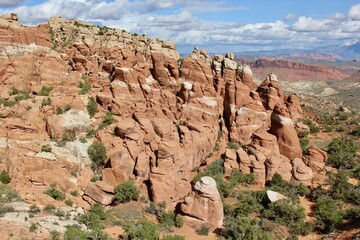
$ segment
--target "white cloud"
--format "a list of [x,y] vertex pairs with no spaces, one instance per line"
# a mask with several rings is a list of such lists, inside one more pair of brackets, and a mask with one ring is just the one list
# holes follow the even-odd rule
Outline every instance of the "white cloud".
[[[360,8],[360,4],[353,6],[346,15],[342,13],[336,13],[326,18],[322,19],[296,15],[291,13],[284,17],[284,21],[265,22],[261,23],[241,24],[237,22],[226,22],[206,20],[196,17],[198,12],[224,11],[245,10],[244,6],[228,6],[225,1],[201,0],[116,0],[110,1],[98,0],[47,0],[39,5],[15,7],[10,12],[17,12],[20,19],[24,24],[37,24],[45,21],[52,16],[57,16],[80,19],[90,23],[102,24],[111,27],[116,27],[152,37],[175,41],[180,49],[190,51],[195,45],[208,48],[209,53],[220,49],[224,51],[241,51],[265,49],[302,48],[313,47],[330,44],[339,44],[344,40],[350,39],[360,35],[360,21],[355,19]],[[0,0],[3,3],[10,0]],[[0,13],[6,11],[0,9]],[[293,24],[291,20],[296,20]]]
[[353,5],[349,10],[348,16],[353,19],[359,19],[360,21],[360,4],[355,4],[357,5]]
[[335,21],[328,19],[315,19],[311,17],[306,17],[302,16],[292,25],[292,29],[295,31],[304,32],[319,32],[332,30],[334,27]]
[[287,21],[297,18],[297,16],[295,15],[296,14],[290,13],[288,14],[284,17],[285,22],[286,21]]

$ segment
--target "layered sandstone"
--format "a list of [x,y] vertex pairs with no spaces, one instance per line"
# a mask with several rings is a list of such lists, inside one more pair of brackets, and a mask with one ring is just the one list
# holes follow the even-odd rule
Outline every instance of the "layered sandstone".
[[[286,180],[294,180],[309,184],[313,175],[312,171],[321,165],[320,153],[315,149],[304,163],[295,125],[295,120],[303,115],[297,95],[285,96],[275,75],[270,73],[260,86],[253,81],[253,73],[249,66],[237,64],[232,54],[208,56],[205,50],[195,49],[191,55],[181,60],[173,43],[130,34],[125,31],[89,25],[77,20],[51,18],[47,24],[32,28],[21,26],[15,18],[2,17],[0,28],[0,83],[1,113],[3,117],[0,123],[0,149],[2,166],[12,175],[14,186],[21,194],[32,192],[31,200],[46,203],[43,192],[53,181],[68,195],[71,190],[82,189],[83,200],[78,200],[77,204],[85,207],[96,202],[106,205],[112,204],[114,187],[126,180],[133,179],[143,193],[156,203],[165,201],[171,209],[181,202],[184,214],[216,227],[222,224],[222,203],[213,180],[204,178],[192,188],[192,170],[205,163],[218,141],[227,141],[239,147],[225,150],[225,174],[229,176],[234,169],[239,169],[244,173],[254,173],[258,184],[263,186],[276,172]],[[103,168],[94,173],[86,150],[93,141],[101,141],[106,147],[107,157]],[[86,112],[90,96],[96,100],[99,111],[91,118]],[[17,94],[10,94],[14,88],[28,92],[30,98],[16,101]],[[89,93],[80,93],[79,83],[83,80],[92,85]],[[104,125],[108,111],[112,113],[113,121]],[[43,87],[52,88],[47,96],[41,96]],[[57,110],[69,104],[72,110],[62,112]],[[51,146],[52,152],[41,151],[44,145]],[[89,183],[94,176],[102,178],[94,183]],[[87,133],[96,132],[93,137]],[[219,139],[221,133],[226,136]],[[13,107],[9,103],[15,101]]]

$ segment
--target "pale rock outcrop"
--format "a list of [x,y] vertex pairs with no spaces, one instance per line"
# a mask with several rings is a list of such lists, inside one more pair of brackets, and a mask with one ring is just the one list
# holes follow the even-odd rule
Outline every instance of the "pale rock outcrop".
[[288,197],[287,197],[282,194],[271,190],[267,190],[266,193],[267,199],[272,203],[282,199],[288,199]]
[[185,216],[185,220],[192,224],[198,225],[207,224],[213,228],[217,228],[222,226],[224,217],[223,206],[220,195],[217,189],[215,180],[210,177],[205,176],[200,179],[194,186],[194,190],[187,196],[183,202],[180,207],[181,211]]

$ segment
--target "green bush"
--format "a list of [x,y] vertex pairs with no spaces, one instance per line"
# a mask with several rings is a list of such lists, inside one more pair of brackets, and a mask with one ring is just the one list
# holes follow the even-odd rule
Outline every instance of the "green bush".
[[56,112],[57,115],[63,114],[64,112],[62,108],[61,107],[57,107]]
[[214,178],[217,176],[223,177],[224,172],[224,168],[223,163],[224,165],[224,160],[222,159],[218,159],[213,162],[207,167],[205,171],[201,172],[198,173],[195,177],[192,182],[195,183],[201,179],[201,177],[205,176],[209,176],[213,178]]
[[8,185],[6,184],[0,183],[0,203],[7,203],[15,201],[20,201],[21,199],[19,195]]
[[262,204],[265,195],[265,191],[241,191],[238,197],[237,198],[237,202],[229,214],[234,214],[237,216],[247,216],[250,214],[255,213],[259,214],[263,209],[264,208]]
[[76,190],[74,190],[70,192],[70,196],[71,195],[75,197],[78,196],[78,191]]
[[207,236],[209,233],[209,227],[205,225],[202,225],[201,227],[195,230],[195,231],[198,235]]
[[65,195],[61,190],[57,189],[56,184],[57,183],[51,183],[50,186],[50,188],[44,192],[46,194],[53,198],[53,199],[62,201],[63,200],[65,199]]
[[166,235],[161,239],[164,240],[185,240],[185,237],[184,236],[176,235]]
[[127,224],[124,228],[128,239],[131,240],[143,239],[150,240],[158,240],[159,238],[159,232],[156,225],[153,223],[147,220],[140,220],[136,222],[131,224]]
[[98,229],[102,229],[103,227],[102,223],[100,218],[96,213],[89,211],[78,217],[77,220],[78,222],[86,225],[89,229],[94,229],[92,230]]
[[178,214],[175,218],[174,226],[178,228],[182,228],[184,224],[184,220],[183,217],[182,217],[179,215]]
[[51,240],[60,240],[61,238],[61,233],[55,230],[51,231],[50,230],[50,234]]
[[41,104],[41,108],[45,106],[51,105],[52,104],[52,100],[49,98],[45,99],[43,99]]
[[41,152],[50,152],[51,154],[52,150],[52,149],[50,145],[43,145],[41,149]]
[[10,107],[14,106],[17,102],[16,101],[12,101],[8,100],[0,99],[0,104],[2,104],[6,107]]
[[227,148],[229,149],[233,149],[237,150],[239,147],[240,146],[236,143],[230,142],[228,142]]
[[95,214],[101,219],[99,220],[106,220],[107,216],[105,212],[105,208],[101,204],[97,203],[95,204],[91,207],[90,212],[94,213]]
[[5,184],[9,184],[11,180],[11,178],[7,171],[3,170],[4,171],[1,171],[0,175],[0,179],[1,183]]
[[255,176],[253,173],[247,174],[245,174],[241,173],[239,169],[235,169],[232,171],[232,175],[229,177],[229,181],[232,185],[243,184],[247,185],[250,184],[254,184],[255,182]]
[[68,226],[66,227],[66,231],[64,235],[64,240],[88,240],[86,232],[82,230],[80,226],[74,225],[70,226]]
[[87,79],[87,77],[88,76],[84,75],[83,74],[82,79],[79,83],[79,88],[81,88],[80,93],[82,95],[89,93],[91,89],[91,86]]
[[268,209],[263,211],[263,216],[280,224],[286,226],[289,230],[291,234],[298,235],[305,235],[311,233],[311,228],[309,224],[305,224],[305,219],[306,215],[305,213],[305,209],[298,204],[294,201],[290,199],[282,199],[275,202],[269,204]]
[[70,199],[66,199],[64,202],[65,204],[71,207],[73,206],[73,201]]
[[71,110],[72,106],[71,104],[66,104],[64,107],[64,112],[66,112],[70,110]]
[[302,149],[303,154],[307,154],[307,153],[309,146],[309,140],[305,137],[299,139],[301,149]]
[[48,96],[51,91],[53,90],[53,87],[49,87],[43,86],[41,90],[38,94],[40,96]]
[[29,209],[29,212],[35,214],[39,213],[40,212],[42,211],[40,209],[37,205],[33,204],[32,204]]
[[339,168],[343,168],[348,169],[353,168],[357,163],[356,159],[359,148],[358,144],[352,139],[342,139],[334,138],[330,144],[328,146],[328,151],[327,149],[328,157],[328,163],[332,166]]
[[56,207],[54,205],[50,204],[49,204],[45,206],[43,210],[47,212],[51,212],[55,211]]
[[101,129],[105,128],[105,127],[110,125],[116,122],[116,120],[113,116],[113,113],[109,112],[105,115],[105,116],[103,120],[100,124],[98,128]]
[[24,90],[25,91],[20,91],[18,95],[16,96],[15,97],[15,101],[18,102],[22,100],[25,100],[29,98],[29,92]]
[[97,104],[94,98],[92,97],[90,97],[88,102],[86,106],[88,113],[91,118],[94,117],[95,113],[99,111],[98,110]]
[[309,127],[310,131],[310,133],[318,133],[320,131],[319,127],[317,127],[311,119],[302,119],[302,122]]
[[166,231],[170,231],[173,226],[174,226],[175,222],[175,213],[170,211],[168,212],[163,212],[160,216],[159,221],[161,225],[165,230]]
[[261,221],[257,219],[252,219],[246,216],[240,216],[236,217],[230,216],[225,219],[224,224],[224,229],[222,235],[225,239],[234,240],[273,240],[272,235],[268,231],[264,230]]
[[31,232],[35,232],[37,229],[38,228],[36,223],[31,223],[30,227],[29,228],[30,233]]
[[137,188],[134,182],[135,181],[129,180],[131,181],[125,181],[123,182],[119,185],[115,187],[115,195],[114,193],[115,198],[115,202],[116,204],[129,202],[132,200],[138,199],[140,192]]
[[358,126],[354,128],[351,132],[352,135],[358,137],[360,137],[360,126]]
[[13,96],[11,95],[16,95],[20,92],[19,91],[17,88],[13,87],[12,87],[9,92],[9,95]]
[[272,190],[278,192],[279,192],[291,198],[296,198],[300,196],[304,196],[310,193],[309,189],[303,184],[295,182],[288,182],[283,180],[280,174],[275,173],[271,181],[267,183],[268,187]]
[[93,170],[94,170],[101,168],[105,163],[106,158],[107,160],[106,149],[102,142],[96,141],[90,145],[87,152],[88,152],[89,157],[92,161],[92,166]]
[[337,226],[341,223],[345,215],[345,213],[342,209],[342,208],[341,204],[332,199],[328,197],[323,197],[318,200],[318,201],[315,208],[316,226],[316,228],[322,231],[326,232],[330,232],[334,231]]
[[11,212],[15,212],[15,211],[14,207],[10,206],[2,205],[0,205],[0,217],[1,217],[6,213]]

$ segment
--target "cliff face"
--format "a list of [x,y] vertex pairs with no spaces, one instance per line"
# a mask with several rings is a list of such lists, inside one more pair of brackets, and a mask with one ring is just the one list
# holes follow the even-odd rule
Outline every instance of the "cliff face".
[[[310,184],[313,171],[302,161],[302,154],[295,128],[295,120],[303,115],[298,98],[294,95],[285,96],[275,75],[270,73],[260,86],[254,83],[250,66],[236,64],[233,54],[211,58],[204,51],[194,50],[190,57],[180,60],[175,44],[130,34],[124,31],[87,25],[77,20],[51,18],[47,24],[32,28],[24,27],[17,23],[17,16],[2,16],[0,23],[0,87],[1,109],[0,148],[1,158],[0,169],[6,169],[13,178],[12,184],[25,200],[46,204],[52,200],[42,192],[53,182],[66,193],[81,189],[81,198],[74,199],[77,205],[85,207],[96,202],[108,205],[113,202],[113,187],[128,179],[134,179],[144,195],[156,202],[166,201],[170,207],[174,207],[191,192],[192,169],[215,159],[210,157],[217,142],[237,144],[239,149],[226,149],[225,170],[228,175],[234,168],[246,173],[252,172],[256,175],[258,184],[263,186],[277,172],[284,178]],[[90,183],[94,175],[87,151],[91,143],[99,140],[105,145],[107,154],[104,166],[96,173],[101,175],[101,180]],[[98,110],[92,118],[88,114],[91,97],[95,99]],[[51,146],[52,152],[45,152],[43,146]]]
[[266,76],[269,71],[275,72],[280,80],[288,81],[309,80],[319,80],[317,81],[326,80],[341,80],[349,76],[348,75],[334,68],[329,67],[321,65],[313,65],[283,60],[275,60],[259,59],[254,62],[251,62],[250,65],[252,67],[254,74],[260,77]]

